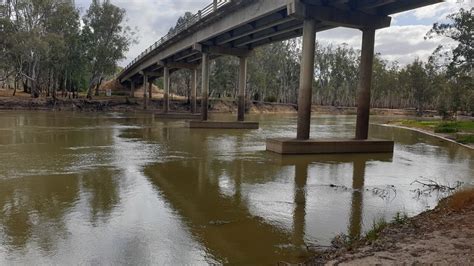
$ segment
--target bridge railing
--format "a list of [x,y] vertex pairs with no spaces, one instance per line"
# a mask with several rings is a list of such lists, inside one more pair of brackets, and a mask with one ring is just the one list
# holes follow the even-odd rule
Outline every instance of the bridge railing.
[[166,35],[164,36],[149,47],[133,60],[123,69],[121,73],[122,73],[128,69],[138,61],[146,55],[160,46],[164,43],[195,24],[201,20],[207,17],[217,11],[222,7],[230,3],[233,0],[214,0],[212,3],[200,10],[195,14],[190,17],[180,25],[175,28]]

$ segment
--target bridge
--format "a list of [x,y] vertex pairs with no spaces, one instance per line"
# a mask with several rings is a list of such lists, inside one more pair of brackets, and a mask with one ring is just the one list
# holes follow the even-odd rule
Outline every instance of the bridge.
[[[241,122],[227,128],[249,127],[244,121],[247,72],[247,60],[254,48],[271,43],[302,36],[303,41],[299,91],[298,96],[298,115],[296,139],[275,139],[267,141],[267,150],[284,154],[303,153],[354,152],[393,152],[393,142],[369,140],[370,92],[371,88],[375,35],[377,29],[389,27],[391,23],[390,15],[441,2],[442,0],[254,0],[215,0],[210,5],[199,11],[183,24],[144,51],[125,68],[118,76],[120,83],[130,86],[132,94],[136,84],[142,84],[151,91],[151,81],[163,76],[164,86],[163,113],[169,113],[169,101],[170,73],[180,69],[192,69],[191,111],[195,113],[197,109],[197,93],[198,69],[201,69],[201,121],[195,123],[195,127],[203,127],[203,123],[215,128],[220,125],[206,123],[208,115],[209,75],[210,60],[223,55],[240,57],[237,121]],[[338,27],[344,27],[358,29],[362,31],[362,43],[358,90],[358,105],[355,140],[330,140],[310,141],[311,98],[314,75],[314,61],[316,33]],[[147,89],[144,89],[144,108],[147,109]]]

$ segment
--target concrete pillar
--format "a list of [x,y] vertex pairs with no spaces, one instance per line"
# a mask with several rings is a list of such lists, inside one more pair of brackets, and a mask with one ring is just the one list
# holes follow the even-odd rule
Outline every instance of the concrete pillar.
[[148,97],[150,100],[151,101],[153,97],[152,91],[152,87],[153,81],[155,79],[153,79],[149,81],[148,87],[148,91],[149,97]]
[[358,104],[357,113],[356,132],[355,136],[357,140],[364,140],[368,138],[370,111],[371,86],[372,80],[372,75],[374,52],[375,29],[364,29],[363,32],[361,57],[358,88]]
[[207,53],[203,53],[202,56],[202,85],[201,89],[202,89],[201,111],[202,119],[203,121],[207,121],[208,117],[208,105],[209,83],[209,77],[210,71],[209,54]]
[[245,99],[247,80],[247,57],[240,57],[240,61],[239,82],[238,103],[238,121],[244,121],[245,117]]
[[198,82],[197,78],[198,72],[197,68],[193,69],[192,68],[191,87],[191,113],[196,113],[197,105],[197,82]]
[[312,94],[312,88],[314,76],[314,62],[315,48],[316,26],[316,21],[313,19],[305,19],[303,27],[303,37],[302,58],[300,74],[300,81],[298,97],[298,111],[297,134],[297,140],[305,140],[309,139],[310,135],[311,106]]
[[135,88],[135,83],[132,79],[131,81],[131,86],[130,97],[133,98],[134,98]]
[[163,107],[163,112],[166,113],[169,111],[169,93],[170,85],[169,72],[169,68],[165,66],[164,69],[164,73],[163,80],[164,88]]
[[143,89],[144,93],[143,94],[144,106],[144,110],[147,110],[148,106],[147,91],[148,78],[146,74],[144,74],[143,77]]

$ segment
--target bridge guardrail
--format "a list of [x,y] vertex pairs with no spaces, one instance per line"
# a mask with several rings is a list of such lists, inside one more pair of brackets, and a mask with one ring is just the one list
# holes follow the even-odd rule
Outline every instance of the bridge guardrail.
[[182,24],[177,27],[166,35],[161,38],[149,47],[133,60],[121,71],[120,75],[122,74],[132,66],[146,55],[160,46],[164,43],[177,35],[195,24],[201,20],[207,17],[217,11],[222,7],[230,3],[233,0],[214,0],[212,3],[200,10],[195,14],[188,19]]

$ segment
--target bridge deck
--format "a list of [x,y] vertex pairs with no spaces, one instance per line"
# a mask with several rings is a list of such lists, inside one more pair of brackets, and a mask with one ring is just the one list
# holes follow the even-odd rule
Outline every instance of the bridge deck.
[[319,20],[315,31],[319,32],[341,26],[350,27],[353,20],[374,24],[378,21],[373,18],[383,18],[392,14],[440,2],[442,0],[362,0],[358,1],[346,0],[335,0],[331,1],[311,0],[217,0],[215,9],[209,10],[213,5],[207,7],[196,15],[180,32],[169,35],[152,46],[125,68],[119,76],[119,80],[123,83],[131,79],[135,79],[140,82],[141,73],[147,73],[151,76],[161,76],[163,72],[163,64],[169,64],[170,69],[186,68],[199,64],[202,59],[200,51],[196,48],[196,44],[214,47],[214,56],[218,56],[232,49],[252,49],[270,43],[302,36],[303,20],[290,14],[295,5],[299,3],[311,7],[311,11],[318,15]]

